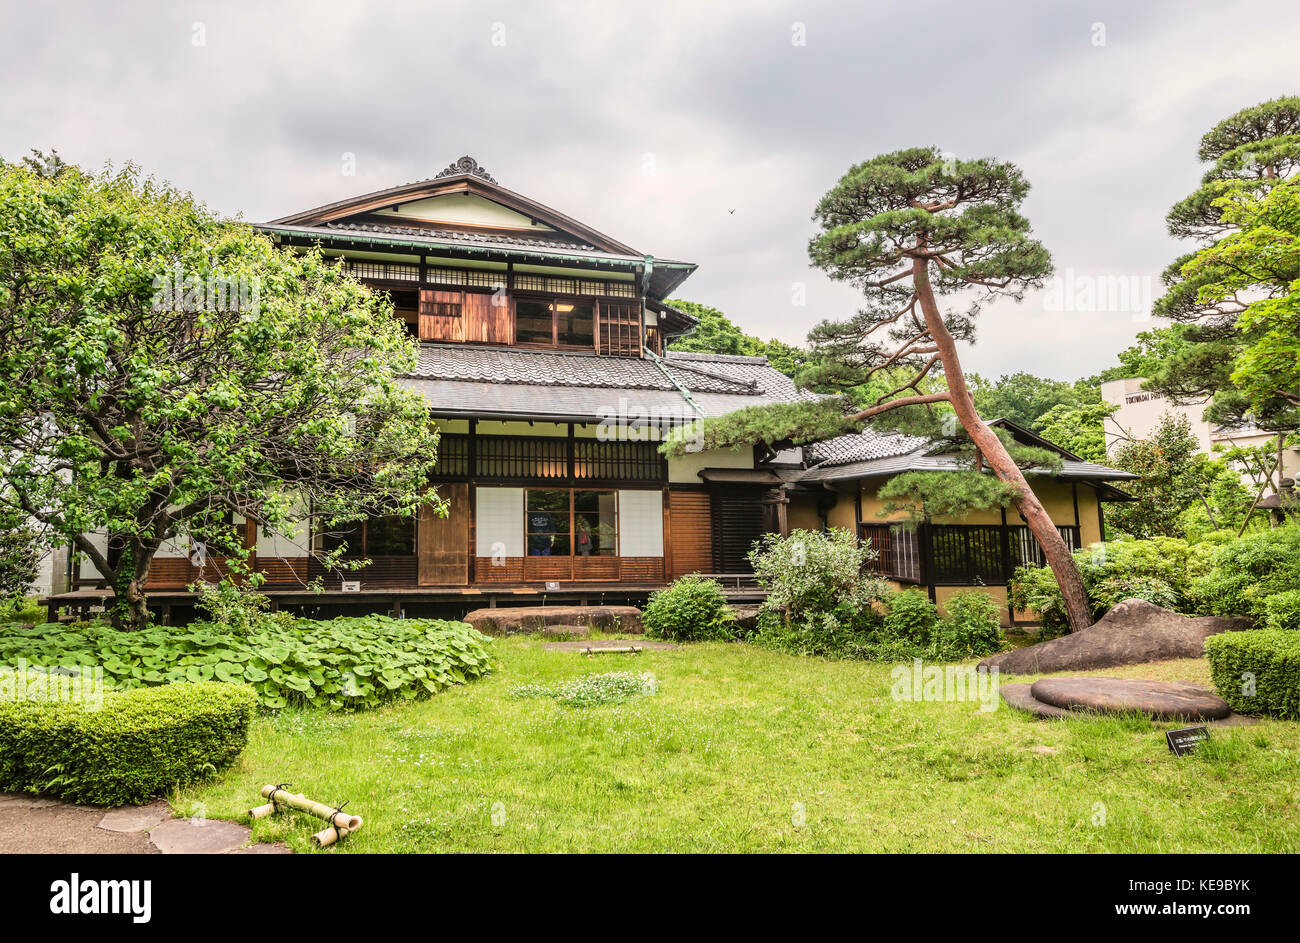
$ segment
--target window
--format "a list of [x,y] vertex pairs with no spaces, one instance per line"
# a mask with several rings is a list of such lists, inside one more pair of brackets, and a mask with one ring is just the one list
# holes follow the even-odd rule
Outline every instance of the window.
[[387,516],[374,518],[364,521],[331,526],[328,531],[320,535],[320,544],[323,552],[333,552],[346,543],[345,557],[353,558],[391,556],[415,556],[415,517]]
[[530,299],[517,299],[515,303],[516,343],[553,346],[579,347],[595,349],[595,303],[584,301],[546,301]]
[[525,344],[540,344],[554,346],[554,335],[550,303],[537,301],[519,300],[516,303],[516,343]]
[[408,334],[418,338],[419,334],[420,292],[416,290],[391,290],[387,292],[394,307],[396,317],[403,322]]
[[615,493],[611,491],[573,491],[573,498],[575,529],[574,534],[574,545],[578,556],[616,556],[618,544],[617,511]]
[[570,492],[566,490],[537,490],[531,489],[526,492],[525,524],[527,555],[532,556],[570,556]]

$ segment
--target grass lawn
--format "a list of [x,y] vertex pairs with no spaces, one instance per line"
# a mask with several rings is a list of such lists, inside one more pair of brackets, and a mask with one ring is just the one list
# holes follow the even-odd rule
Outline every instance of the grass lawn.
[[[499,640],[499,669],[487,678],[424,701],[353,715],[292,711],[257,721],[240,764],[217,779],[172,797],[179,812],[240,819],[265,783],[286,782],[319,801],[350,800],[349,810],[366,817],[365,828],[328,853],[454,851],[561,852],[565,851],[1294,852],[1300,849],[1300,725],[1276,721],[1213,731],[1214,747],[1204,755],[1176,760],[1165,747],[1162,725],[1132,718],[1038,721],[1005,707],[982,713],[978,703],[895,702],[889,666],[784,656],[743,644],[699,644],[668,652],[588,657],[542,650],[539,639]],[[548,682],[613,670],[651,671],[660,681],[659,694],[615,705],[570,709],[547,699],[513,699],[506,692],[520,683]],[[295,812],[255,823],[253,837],[307,851],[317,821]],[[1209,682],[1205,662],[1191,660],[1096,673]]]

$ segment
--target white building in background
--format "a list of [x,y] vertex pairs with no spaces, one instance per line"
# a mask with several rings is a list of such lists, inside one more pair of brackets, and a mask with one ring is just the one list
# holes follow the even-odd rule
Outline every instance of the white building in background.
[[[1275,434],[1251,425],[1237,428],[1215,427],[1203,417],[1209,402],[1208,398],[1200,403],[1184,405],[1176,404],[1162,394],[1141,389],[1146,378],[1125,378],[1101,383],[1101,395],[1104,401],[1117,405],[1119,409],[1109,418],[1105,426],[1106,446],[1108,456],[1127,438],[1141,439],[1149,437],[1166,413],[1185,416],[1201,452],[1213,456],[1214,445],[1275,447]],[[1294,479],[1300,471],[1300,447],[1290,447],[1284,450],[1283,460],[1284,476]]]

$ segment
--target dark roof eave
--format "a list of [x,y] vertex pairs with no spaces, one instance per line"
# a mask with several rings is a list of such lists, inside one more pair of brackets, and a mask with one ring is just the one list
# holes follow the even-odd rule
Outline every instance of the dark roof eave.
[[[516,422],[571,422],[586,425],[598,424],[610,421],[607,414],[592,414],[559,412],[551,413],[542,411],[532,412],[518,412],[506,410],[462,409],[440,407],[436,409],[431,408],[429,414],[434,418],[457,419],[473,419]],[[654,417],[645,417],[647,421],[657,427],[668,425],[681,425],[692,420],[672,416]]]
[[[440,250],[474,256],[494,256],[603,264],[638,271],[645,265],[645,257],[575,249],[529,248],[513,245],[400,236],[371,232],[343,232],[336,230],[324,230],[316,227],[269,224],[255,224],[254,228],[264,233],[317,241],[323,244],[340,243],[402,248],[411,250],[417,254]],[[664,297],[696,270],[697,264],[668,260],[653,259],[654,273],[651,277],[651,290],[656,299]],[[659,274],[665,271],[673,274],[661,279]]]

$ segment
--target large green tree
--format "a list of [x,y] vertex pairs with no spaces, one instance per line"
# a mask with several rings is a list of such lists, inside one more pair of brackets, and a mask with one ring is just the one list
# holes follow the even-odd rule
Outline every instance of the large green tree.
[[1250,418],[1266,428],[1284,431],[1295,427],[1295,402],[1282,390],[1246,390],[1234,373],[1245,350],[1257,346],[1270,332],[1276,309],[1256,309],[1256,316],[1243,317],[1254,303],[1285,298],[1297,273],[1257,256],[1248,272],[1239,270],[1242,230],[1260,222],[1260,214],[1251,208],[1262,203],[1271,206],[1273,222],[1288,211],[1281,201],[1269,203],[1271,191],[1293,179],[1300,168],[1300,98],[1290,95],[1247,108],[1223,120],[1202,137],[1197,155],[1208,165],[1198,188],[1171,209],[1166,220],[1171,235],[1197,241],[1201,247],[1171,263],[1163,276],[1168,292],[1154,303],[1154,312],[1179,326],[1165,355],[1155,364],[1146,386],[1183,403],[1213,398],[1205,414],[1211,422],[1234,426]]
[[[822,229],[809,243],[811,261],[834,277],[861,288],[867,304],[852,320],[819,325],[809,337],[824,362],[815,380],[843,390],[873,388],[879,392],[846,408],[836,401],[772,411],[769,434],[794,436],[846,426],[854,429],[889,412],[916,425],[917,412],[949,407],[970,448],[973,475],[987,468],[1001,485],[997,492],[1015,505],[1036,537],[1062,589],[1073,629],[1089,626],[1093,620],[1077,567],[1063,539],[1027,482],[1022,464],[1038,464],[1045,458],[1039,450],[1014,456],[1008,445],[979,415],[958,356],[957,343],[972,338],[981,301],[1000,296],[1019,298],[1026,289],[1040,286],[1051,271],[1050,257],[1018,209],[1030,187],[1018,167],[991,159],[955,160],[928,146],[879,156],[852,167],[819,203],[813,216]],[[712,441],[741,440],[761,425],[753,413],[739,420],[716,423]],[[940,296],[949,296],[961,309],[940,310]],[[928,485],[917,480],[914,490],[923,491]],[[970,487],[969,498],[981,489]]]
[[[299,256],[281,249],[246,225],[216,219],[188,195],[127,170],[94,174],[63,166],[50,175],[28,166],[0,166],[0,428],[7,456],[0,501],[70,542],[106,576],[117,596],[112,611],[119,625],[139,626],[147,620],[145,585],[153,557],[166,541],[197,542],[237,557],[241,544],[230,522],[237,514],[286,535],[307,521],[324,528],[370,514],[411,514],[437,499],[424,490],[437,443],[425,405],[396,382],[417,355],[389,304],[315,252]],[[92,536],[109,533],[111,552]]]

